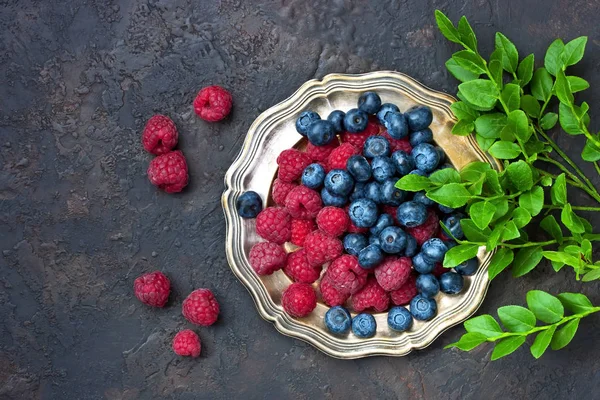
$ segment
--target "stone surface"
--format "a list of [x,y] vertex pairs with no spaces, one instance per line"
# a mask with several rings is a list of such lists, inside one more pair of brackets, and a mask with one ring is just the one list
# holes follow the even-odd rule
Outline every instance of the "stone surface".
[[[291,95],[304,81],[333,72],[357,73],[383,69],[403,71],[433,88],[455,94],[457,83],[445,70],[444,63],[454,48],[436,31],[433,10],[443,8],[454,21],[466,13],[477,32],[484,54],[493,47],[493,33],[501,30],[525,52],[535,52],[538,65],[548,44],[557,37],[589,36],[587,55],[575,71],[590,81],[592,88],[579,97],[590,102],[593,117],[600,104],[600,27],[597,23],[598,1],[533,0],[444,2],[388,1],[282,1],[98,0],[54,2],[0,0],[0,251],[0,399],[142,399],[159,398],[197,399],[430,398],[435,399],[586,398],[599,391],[600,317],[585,319],[569,347],[534,361],[525,347],[506,359],[490,363],[491,345],[468,353],[441,349],[461,336],[461,326],[447,331],[430,348],[399,359],[382,357],[347,362],[329,358],[308,345],[281,335],[258,315],[249,295],[228,269],[223,247],[225,228],[220,203],[224,172],[237,154],[249,125],[260,112]],[[150,185],[144,173],[151,158],[142,148],[139,137],[145,121],[156,111],[171,116],[180,130],[180,147],[188,158],[192,182],[181,195],[163,194]],[[505,273],[493,283],[480,312],[491,312],[508,303],[523,304],[526,291],[535,287],[556,292],[581,290],[600,304],[598,283],[579,284],[567,269],[555,274],[547,264],[517,281]],[[204,343],[201,359],[182,359],[171,353],[170,342],[176,331],[188,326],[180,314],[181,301],[193,288],[211,286],[222,306],[221,320],[213,327],[196,329]],[[234,113],[222,123],[208,125],[194,116],[191,105],[197,90],[212,83],[230,88],[234,98]],[[134,277],[156,268],[167,273],[174,287],[166,309],[148,309],[131,296]],[[560,134],[559,142],[572,157],[580,152],[583,140]]]

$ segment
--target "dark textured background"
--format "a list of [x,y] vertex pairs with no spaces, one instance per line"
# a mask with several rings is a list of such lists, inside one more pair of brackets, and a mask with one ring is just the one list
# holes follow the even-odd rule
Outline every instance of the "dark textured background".
[[[106,0],[68,1],[0,0],[0,369],[0,399],[132,399],[169,398],[194,399],[440,398],[444,399],[517,398],[597,398],[600,387],[600,318],[593,316],[582,322],[578,335],[567,348],[534,361],[525,347],[501,361],[489,362],[491,345],[466,353],[441,349],[461,336],[462,328],[452,328],[427,349],[404,357],[340,361],[327,357],[306,344],[283,336],[259,317],[247,292],[228,269],[223,248],[225,228],[219,201],[224,173],[237,153],[250,124],[261,111],[291,95],[304,81],[333,72],[357,73],[382,69],[401,70],[433,88],[455,94],[457,82],[445,71],[444,63],[454,48],[436,31],[433,10],[444,9],[454,21],[466,13],[477,33],[484,53],[489,54],[495,30],[504,32],[523,53],[535,52],[538,66],[547,45],[556,37],[590,36],[585,60],[574,69],[593,85],[584,95],[594,115],[600,104],[600,27],[597,22],[599,1],[536,0],[398,1],[366,1]],[[172,116],[180,131],[180,147],[189,160],[191,183],[180,195],[163,194],[150,185],[144,173],[151,158],[141,147],[140,134],[145,121],[156,111]],[[201,359],[176,358],[169,346],[175,331],[188,326],[180,314],[181,299],[196,287],[212,287],[222,307],[221,320],[213,327],[197,329],[204,345]],[[523,304],[526,291],[536,287],[554,292],[582,290],[600,304],[599,284],[578,284],[568,270],[555,274],[547,265],[516,281],[505,274],[493,283],[480,312],[494,312],[501,304]],[[194,115],[190,105],[199,87],[218,83],[231,90],[235,102],[233,115],[223,123],[205,124]],[[138,274],[160,268],[171,278],[174,289],[166,309],[150,309],[132,298],[132,282]],[[578,137],[559,141],[575,157],[583,145]]]

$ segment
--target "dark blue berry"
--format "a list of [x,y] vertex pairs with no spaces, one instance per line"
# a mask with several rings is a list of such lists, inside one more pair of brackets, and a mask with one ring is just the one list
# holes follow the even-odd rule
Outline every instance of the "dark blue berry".
[[349,207],[348,212],[350,218],[354,225],[360,228],[369,228],[375,225],[377,221],[378,217],[378,213],[377,204],[371,200],[367,199],[359,199],[352,202]]
[[422,130],[413,132],[410,134],[410,138],[409,141],[412,147],[414,147],[422,143],[432,143],[433,141],[433,134],[431,130],[432,129],[427,128]]
[[446,155],[442,148],[438,146],[435,146],[435,149],[438,154],[439,160],[439,165],[440,165],[439,169],[442,169],[446,167],[443,167],[442,163],[444,163],[446,156]]
[[410,312],[406,308],[399,306],[395,306],[388,311],[388,315],[387,319],[389,328],[395,331],[402,332],[406,331],[411,328],[413,322],[413,318]]
[[359,253],[363,248],[367,247],[368,243],[367,239],[364,235],[357,233],[348,233],[344,238],[343,242],[344,248],[348,254],[355,255],[353,256],[358,256]]
[[415,164],[413,159],[411,155],[401,150],[399,150],[392,153],[391,158],[393,162],[396,169],[400,176],[403,176],[408,174],[415,169]]
[[374,244],[380,247],[380,241],[378,236],[372,235],[370,236],[369,237],[369,244]]
[[433,261],[438,262],[442,261],[448,249],[445,243],[441,239],[437,238],[432,238],[424,242],[421,249],[422,254]]
[[361,338],[369,338],[374,336],[376,332],[377,326],[375,318],[370,314],[362,313],[355,316],[352,321],[352,332],[357,336]]
[[373,235],[378,236],[384,228],[394,225],[394,221],[392,217],[388,214],[381,214],[378,219],[376,223],[373,227],[370,228],[370,232],[372,236]]
[[460,274],[462,275],[469,276],[475,274],[478,268],[479,264],[479,260],[475,257],[473,258],[468,260],[454,267],[455,271]]
[[412,201],[408,201],[403,203],[398,207],[397,212],[397,219],[400,224],[407,227],[413,227],[418,226],[422,224],[426,221],[427,217],[427,208],[423,204]]
[[415,174],[421,176],[427,177],[428,175],[427,173],[419,169],[415,169],[408,173],[411,174]]
[[434,299],[428,298],[422,295],[417,295],[411,300],[410,305],[410,311],[413,316],[416,320],[426,321],[432,319],[436,315],[437,311],[437,305]]
[[358,257],[358,261],[361,268],[367,269],[371,269],[379,265],[384,259],[384,255],[379,245],[375,243],[371,244],[360,251]]
[[248,191],[240,195],[236,202],[236,206],[240,217],[245,218],[254,218],[261,212],[263,208],[262,199],[256,192],[252,191]]
[[454,208],[448,207],[441,204],[438,204],[438,208],[440,211],[441,212],[445,214],[449,214],[454,212],[457,210]]
[[370,182],[366,184],[365,189],[365,198],[369,199],[373,201],[378,204],[381,204],[382,200],[381,188],[379,183],[375,182]]
[[397,254],[401,252],[405,249],[407,241],[406,237],[406,233],[399,227],[395,226],[389,226],[382,230],[379,236],[380,242],[380,246],[383,251],[389,254]]
[[457,294],[461,292],[464,285],[464,281],[463,276],[454,272],[446,272],[440,276],[439,281],[440,290],[444,293],[449,294]]
[[364,92],[359,98],[358,103],[358,107],[362,110],[368,114],[376,114],[379,110],[381,106],[381,99],[379,95],[374,92]]
[[349,195],[352,191],[354,186],[354,180],[350,174],[345,170],[337,169],[329,171],[325,177],[324,184],[325,187],[330,193],[341,196],[345,196]]
[[388,179],[380,185],[381,194],[382,198],[382,203],[386,205],[393,206],[398,206],[404,201],[406,197],[406,193],[402,190],[395,187],[395,185],[399,178],[393,177]]
[[414,160],[416,168],[421,170],[425,172],[430,172],[434,171],[437,167],[440,160],[439,155],[434,146],[428,143],[421,143],[412,149],[411,154]]
[[377,182],[382,182],[392,177],[396,174],[396,170],[392,161],[389,157],[379,156],[373,158],[371,165],[373,177]]
[[365,142],[363,149],[363,153],[365,157],[369,158],[373,158],[379,156],[389,156],[390,152],[390,146],[389,142],[385,137],[381,136],[370,136]]
[[367,159],[360,155],[353,155],[348,159],[347,164],[347,169],[350,174],[354,177],[355,181],[360,182],[365,182],[369,180],[372,175],[371,167]]
[[438,168],[441,169],[448,169],[446,168],[457,169],[450,163],[447,162],[443,164]]
[[444,242],[449,250],[450,249],[457,246],[458,245],[457,242],[451,239],[445,241]]
[[381,105],[380,109],[377,113],[377,117],[380,124],[383,125],[385,124],[385,119],[388,113],[393,112],[400,112],[399,108],[395,105],[390,103],[385,103]]
[[409,235],[407,235],[407,242],[404,254],[407,257],[414,257],[417,253],[418,248],[418,244],[416,240],[413,236]]
[[344,308],[340,306],[334,306],[329,309],[326,313],[324,318],[326,327],[330,332],[334,334],[341,335],[346,333],[350,330],[352,323],[352,318],[349,312]]
[[415,255],[412,259],[413,269],[414,267],[415,271],[421,274],[427,274],[431,273],[434,269],[435,265],[434,261],[427,258],[423,253],[419,252],[419,253]]
[[335,195],[325,188],[324,187],[321,191],[321,198],[324,205],[327,206],[344,207],[348,200],[347,197],[343,196]]
[[396,139],[401,139],[407,136],[409,132],[409,128],[406,117],[402,114],[398,112],[387,112],[384,122],[384,125],[387,130],[388,134],[392,137]]
[[439,282],[436,277],[432,274],[419,274],[416,280],[416,286],[418,291],[423,295],[430,298],[436,296],[440,289]]
[[328,144],[334,140],[336,133],[333,125],[330,121],[324,120],[319,120],[313,122],[309,127],[307,131],[307,138],[313,145],[318,146],[323,146]]
[[413,201],[420,203],[426,206],[427,207],[432,206],[436,203],[435,202],[427,197],[426,196],[425,192],[421,191],[414,194],[413,199]]
[[344,126],[346,130],[351,133],[358,133],[363,131],[366,129],[368,122],[368,114],[361,110],[355,108],[348,111],[345,116],[344,121]]
[[316,189],[322,186],[325,178],[325,170],[321,165],[317,163],[313,163],[306,167],[302,175],[301,180],[303,185],[311,189]]
[[442,222],[454,237],[460,240],[464,237],[464,233],[460,224],[460,220],[465,217],[461,214],[452,214],[444,218]]
[[318,113],[311,111],[305,111],[300,114],[295,124],[297,132],[303,136],[307,136],[308,129],[312,123],[321,119]]
[[330,113],[327,119],[329,121],[333,124],[334,130],[338,133],[344,131],[344,123],[345,113],[342,111],[338,110],[334,110],[334,111]]
[[356,182],[352,193],[349,198],[351,202],[360,198],[365,198],[365,191],[366,183],[362,182]]
[[409,126],[412,131],[419,131],[429,127],[433,119],[432,111],[429,107],[425,106],[415,106],[406,111],[405,115]]

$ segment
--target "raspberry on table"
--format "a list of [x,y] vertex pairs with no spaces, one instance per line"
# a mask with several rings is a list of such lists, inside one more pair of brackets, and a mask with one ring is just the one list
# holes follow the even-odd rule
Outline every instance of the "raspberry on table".
[[318,231],[314,231],[307,236],[305,240],[304,246],[308,260],[311,265],[320,265],[333,260],[340,256],[343,251],[343,246],[341,241],[337,238]]
[[285,206],[285,200],[290,191],[298,185],[294,183],[286,182],[279,179],[275,179],[273,183],[272,190],[272,197],[276,204],[280,206]]
[[175,193],[180,192],[188,183],[188,169],[186,159],[181,151],[177,150],[158,156],[151,161],[147,171],[148,177],[151,183],[168,193]]
[[410,258],[404,257],[397,258],[395,257],[389,257],[384,260],[384,262],[375,268],[375,277],[380,286],[385,290],[389,292],[399,289],[408,279],[412,271],[412,262]]
[[424,223],[418,226],[404,229],[408,233],[415,238],[419,246],[420,246],[428,240],[436,235],[440,227],[439,224],[439,219],[436,213],[432,210],[428,210],[427,218]]
[[292,317],[305,317],[313,311],[317,303],[317,297],[314,289],[310,284],[302,283],[293,283],[283,292],[282,299],[282,305],[285,311]]
[[329,278],[325,274],[321,279],[319,283],[319,287],[322,299],[325,304],[331,307],[342,305],[346,302],[350,295],[342,293],[333,286]]
[[144,149],[149,152],[156,155],[161,155],[169,152],[175,147],[178,141],[178,131],[173,121],[169,117],[159,114],[151,117],[148,121],[142,133],[142,141]]
[[365,310],[371,308],[378,312],[384,312],[388,307],[390,299],[388,293],[379,285],[374,277],[370,277],[364,287],[354,294],[352,295],[351,300],[352,307],[357,313]]
[[278,244],[269,242],[260,242],[253,246],[249,253],[249,262],[254,271],[259,275],[269,275],[285,266],[287,255],[282,246]]
[[355,293],[365,285],[367,280],[368,272],[359,266],[357,257],[346,254],[335,259],[328,267],[326,273],[327,278],[333,287],[343,294],[351,294]]
[[332,206],[328,206],[320,210],[316,218],[316,223],[320,230],[332,236],[341,236],[347,229],[350,220],[348,214],[344,209]]
[[155,307],[164,307],[168,299],[170,291],[170,281],[161,271],[155,271],[136,278],[134,282],[134,294],[144,304]]
[[292,218],[286,208],[278,207],[268,207],[259,213],[256,219],[256,230],[257,234],[268,241],[273,242],[278,244],[282,244],[289,240],[291,236],[291,222]]
[[311,164],[311,159],[307,154],[295,149],[287,149],[280,153],[276,160],[279,167],[278,173],[278,177],[281,181],[288,182],[292,182],[300,178],[305,168]]
[[292,219],[291,226],[291,243],[297,246],[304,246],[304,242],[306,237],[310,232],[314,231],[316,226],[314,221],[311,219]]
[[347,164],[348,159],[352,156],[360,153],[358,149],[354,146],[348,143],[343,143],[338,147],[333,150],[329,156],[327,162],[328,170],[337,169],[345,169]]
[[172,346],[173,350],[177,355],[184,356],[198,357],[201,352],[201,342],[197,334],[193,331],[189,329],[186,329],[181,331],[176,334],[173,340]]
[[314,266],[309,263],[307,259],[305,250],[303,248],[288,255],[287,262],[284,267],[284,271],[293,281],[303,283],[313,283],[319,278],[322,268],[321,266]]
[[319,193],[304,186],[300,185],[291,190],[285,200],[285,205],[289,213],[293,218],[302,219],[310,219],[315,217],[322,208],[322,202]]
[[305,150],[306,154],[310,157],[312,161],[319,162],[326,162],[329,156],[333,150],[339,146],[338,140],[333,140],[332,142],[326,145],[322,146],[316,146],[309,142]]
[[411,273],[405,283],[398,289],[389,293],[393,304],[398,305],[405,305],[409,303],[413,297],[415,297],[418,293],[416,285],[416,273]]
[[412,147],[408,138],[396,139],[390,136],[388,132],[384,130],[381,134],[381,136],[385,137],[389,141],[392,153],[398,150],[401,150],[409,154],[412,150]]
[[208,289],[201,288],[195,290],[183,301],[182,308],[182,314],[187,320],[195,324],[205,326],[209,326],[216,322],[220,310],[219,305],[212,292]]
[[195,113],[202,119],[209,122],[216,122],[222,120],[230,113],[232,106],[232,96],[227,90],[217,85],[213,85],[201,89],[194,100],[193,105]]

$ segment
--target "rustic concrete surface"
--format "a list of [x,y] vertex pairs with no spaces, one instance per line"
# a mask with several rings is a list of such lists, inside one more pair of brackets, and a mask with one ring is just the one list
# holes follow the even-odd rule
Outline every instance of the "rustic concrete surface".
[[[536,53],[538,65],[546,47],[555,37],[571,38],[585,34],[590,37],[586,59],[575,69],[593,84],[584,96],[595,111],[600,105],[600,27],[597,23],[599,1],[534,0],[390,1],[214,0],[98,0],[68,1],[0,0],[0,349],[0,399],[211,399],[424,398],[459,399],[594,398],[600,390],[600,317],[583,321],[574,342],[561,352],[551,352],[535,363],[526,348],[498,362],[489,362],[490,345],[468,353],[441,349],[461,335],[462,327],[448,331],[428,349],[400,359],[382,358],[348,361],[333,360],[300,341],[284,337],[259,317],[247,292],[229,271],[223,251],[224,222],[219,201],[224,173],[239,150],[248,126],[261,111],[289,96],[304,81],[333,72],[357,73],[387,68],[406,72],[431,87],[454,94],[457,83],[442,66],[453,49],[436,30],[432,10],[442,8],[456,21],[461,14],[469,15],[485,52],[491,51],[494,31],[501,30],[524,51]],[[191,183],[182,195],[158,193],[144,176],[150,158],[138,141],[145,120],[155,112],[170,114],[180,129],[180,145],[190,164]],[[212,286],[222,306],[222,317],[214,327],[198,329],[205,346],[200,360],[179,359],[169,350],[173,333],[187,325],[180,314],[181,301],[193,288]],[[582,290],[600,304],[599,284],[578,284],[567,270],[555,275],[547,265],[519,280],[502,275],[493,285],[480,312],[490,312],[507,303],[523,304],[525,292],[533,287],[557,292]],[[189,107],[198,88],[217,83],[231,89],[236,103],[232,116],[221,124],[206,124],[196,118]],[[174,288],[168,308],[151,310],[132,298],[132,281],[138,274],[155,269],[167,271]],[[560,140],[572,156],[579,152],[583,143],[577,137]]]

